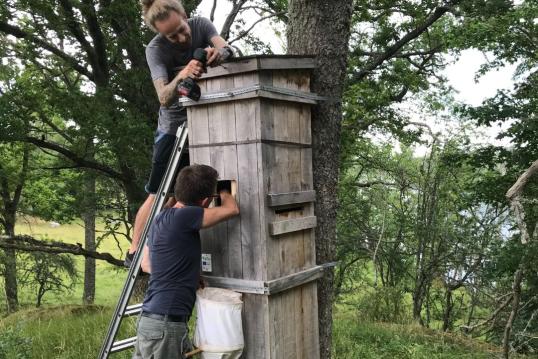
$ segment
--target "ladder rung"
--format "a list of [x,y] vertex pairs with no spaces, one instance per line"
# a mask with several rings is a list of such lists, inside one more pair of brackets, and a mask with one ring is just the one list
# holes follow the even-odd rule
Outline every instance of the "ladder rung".
[[143,303],[140,303],[136,304],[128,306],[123,314],[123,317],[127,317],[140,314],[140,311],[141,313]]
[[114,353],[128,349],[134,347],[136,340],[137,336],[118,341],[114,342],[110,351],[110,353]]

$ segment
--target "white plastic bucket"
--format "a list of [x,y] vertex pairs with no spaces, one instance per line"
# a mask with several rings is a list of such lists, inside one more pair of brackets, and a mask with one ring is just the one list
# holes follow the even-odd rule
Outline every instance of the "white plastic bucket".
[[239,358],[242,353],[244,346],[244,341],[241,316],[242,307],[241,294],[233,291],[219,288],[207,288],[197,290],[196,310],[197,314],[196,328],[194,338],[194,342],[195,346],[203,350],[202,355],[202,359],[234,359]]

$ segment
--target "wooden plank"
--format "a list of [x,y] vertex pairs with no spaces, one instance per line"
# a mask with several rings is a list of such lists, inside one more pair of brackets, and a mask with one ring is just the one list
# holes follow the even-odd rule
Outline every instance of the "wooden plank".
[[302,299],[303,299],[303,303],[302,307],[304,312],[303,317],[304,339],[304,350],[305,348],[304,356],[305,358],[320,359],[319,346],[318,313],[317,290],[317,282],[312,282],[301,287],[303,292]]
[[[235,125],[235,110],[234,103],[215,103],[210,106],[208,106],[209,143],[214,143],[231,141],[235,141],[235,134],[236,130]],[[233,79],[229,78],[224,78],[219,80],[214,80],[207,83],[208,92],[218,91],[229,86],[233,86]]]
[[273,70],[273,77],[283,79],[280,81],[274,81],[275,86],[285,88],[291,90],[298,91],[311,92],[310,87],[310,70],[292,69],[280,69],[276,70]]
[[259,80],[258,73],[254,72],[249,72],[247,73],[238,74],[234,76],[233,75],[234,84],[234,88],[238,88],[251,86],[254,85],[259,84]]
[[[182,103],[184,107],[189,107],[228,102],[252,98],[264,98],[291,102],[308,104],[313,105],[317,104],[318,101],[314,99],[302,97],[297,95],[287,94],[283,94],[262,89],[254,90],[240,94],[214,98],[206,98],[202,97],[198,102],[190,100],[183,102]],[[215,90],[213,91],[205,93],[207,94],[219,94],[223,92]]]
[[268,297],[269,311],[270,335],[272,339],[271,342],[270,358],[284,358],[285,354],[284,351],[284,347],[283,328],[288,324],[289,318],[285,318],[284,313],[282,306],[282,299],[283,293],[276,294],[278,295]]
[[267,286],[265,282],[226,277],[203,274],[202,279],[208,283],[208,286],[221,288],[228,289],[243,293],[266,294],[267,292]]
[[256,127],[256,120],[260,115],[259,99],[248,99],[246,100],[234,101],[236,121],[236,139],[238,142],[243,141],[251,141],[256,139],[260,139],[259,132],[260,134],[260,129]]
[[271,193],[267,195],[267,205],[270,207],[282,206],[294,204],[299,204],[304,203],[311,202],[315,201],[315,191],[311,190],[307,191],[302,191],[283,193]]
[[321,266],[316,266],[311,268],[276,279],[266,282],[267,292],[272,295],[289,289],[294,288],[313,281],[318,279],[322,277],[324,268]]
[[208,68],[208,72],[202,76],[202,79],[206,79],[223,76],[261,70],[286,69],[311,69],[315,68],[314,58],[310,56],[294,55],[255,55],[257,56],[241,57],[233,59],[219,66],[212,68]]
[[311,110],[310,106],[306,105],[299,105],[299,117],[298,122],[300,129],[300,143],[312,144],[311,131]]
[[[242,250],[241,231],[242,216],[237,216],[227,220],[227,240],[228,242],[226,258],[228,262],[229,275],[235,278],[243,278]],[[220,178],[233,180],[237,181],[238,189],[243,187],[239,180],[238,169],[237,146],[224,146],[222,150],[224,161],[224,168]],[[242,198],[242,191],[238,190],[236,197],[238,205],[241,206]]]
[[304,330],[305,332],[303,317],[305,314],[303,307],[303,291],[301,287],[294,297],[294,313],[293,311],[295,326],[295,332],[294,334],[296,346],[295,357],[298,358],[305,358],[304,337]]
[[[261,276],[265,280],[267,280],[269,271],[269,265],[270,241],[266,241],[269,237],[267,224],[268,220],[266,215],[267,211],[267,207],[265,204],[265,194],[269,186],[268,181],[267,171],[264,167],[263,162],[264,154],[263,143],[256,143],[256,155],[258,159],[257,167],[258,175],[258,189],[257,193],[258,197],[258,202],[260,206],[260,213],[259,230],[260,236],[259,240],[260,260],[258,264]],[[256,126],[260,129],[261,123]],[[261,122],[261,118],[260,119],[258,119]]]
[[269,324],[268,297],[264,295],[243,294],[243,311],[242,315],[243,325],[243,330],[245,341],[245,349],[244,347],[242,358],[254,359],[261,358],[270,358],[271,338],[269,334]]
[[187,108],[188,116],[189,144],[190,145],[196,145],[205,144],[209,143],[208,116],[207,108],[203,107],[197,108]]
[[295,298],[297,294],[298,290],[294,289],[283,293],[282,298],[282,311],[281,315],[285,318],[287,318],[282,328],[282,332],[283,348],[284,356],[281,358],[288,359],[296,359],[296,344],[295,338],[296,322],[290,319],[295,317]]
[[281,234],[308,229],[316,227],[316,216],[311,216],[309,217],[305,217],[273,222],[269,224],[269,231],[272,236],[276,236]]
[[315,68],[315,63],[313,58],[308,56],[287,57],[277,56],[269,56],[265,57],[260,57],[259,60],[260,63],[259,68],[262,69],[269,69],[273,70],[278,69],[311,69]]
[[240,236],[242,257],[235,259],[242,261],[243,271],[243,278],[262,280],[264,279],[264,268],[263,264],[266,260],[263,256],[263,238],[260,232],[260,219],[259,182],[257,147],[255,144],[237,146],[237,155],[238,175],[240,203],[239,202],[241,220],[240,225]]
[[257,91],[257,95],[260,97],[276,100],[287,101],[297,103],[301,103],[315,105],[319,102],[317,100],[289,94],[283,94],[262,89]]

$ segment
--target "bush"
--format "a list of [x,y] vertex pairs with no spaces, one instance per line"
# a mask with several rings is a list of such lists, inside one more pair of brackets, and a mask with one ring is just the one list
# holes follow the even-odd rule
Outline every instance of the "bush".
[[19,326],[11,327],[3,329],[0,335],[0,359],[27,359],[31,358],[31,350],[32,342],[31,338],[25,337],[21,330]]
[[399,323],[408,323],[410,320],[405,307],[405,293],[403,289],[398,287],[378,287],[372,291],[364,294],[360,299],[357,305],[359,319],[371,322],[377,321]]

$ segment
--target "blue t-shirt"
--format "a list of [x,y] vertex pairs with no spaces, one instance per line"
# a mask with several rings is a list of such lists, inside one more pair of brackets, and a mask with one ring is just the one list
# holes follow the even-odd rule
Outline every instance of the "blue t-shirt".
[[147,312],[166,315],[185,315],[190,316],[194,306],[199,280],[201,260],[201,248],[199,232],[203,219],[203,207],[188,206],[181,208],[171,208],[163,210],[155,219],[150,231],[148,239],[149,255],[151,263],[151,273],[148,290],[147,290],[142,309]]
[[[168,83],[175,77],[182,67],[187,65],[190,60],[192,60],[195,49],[200,48],[206,48],[212,45],[210,39],[218,34],[213,24],[208,19],[201,17],[194,17],[187,20],[191,30],[191,46],[188,50],[183,49],[176,43],[171,42],[164,36],[160,34],[156,35],[146,47],[146,57],[153,81],[163,77]],[[186,110],[176,102],[168,107],[161,106],[159,112],[159,117],[158,130],[163,133],[171,134],[175,135],[178,127],[182,122],[186,120]]]

